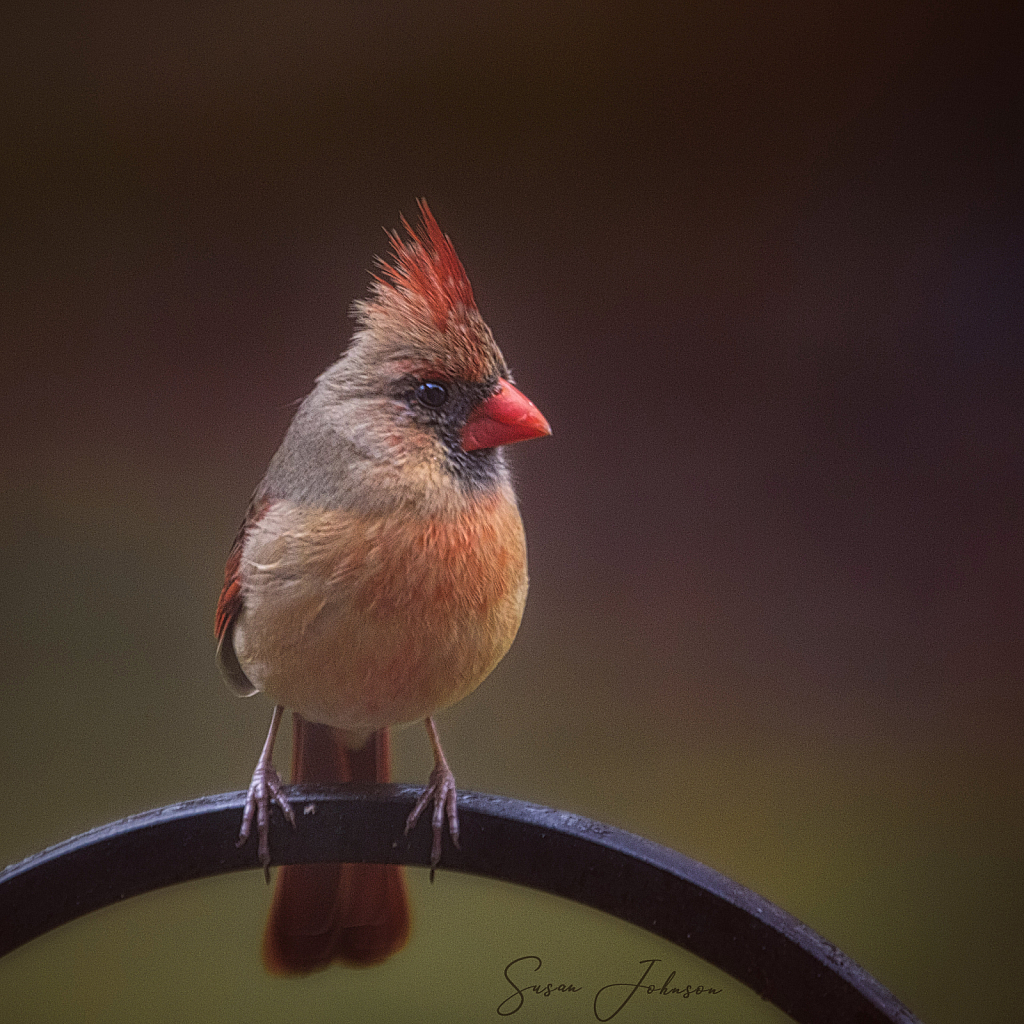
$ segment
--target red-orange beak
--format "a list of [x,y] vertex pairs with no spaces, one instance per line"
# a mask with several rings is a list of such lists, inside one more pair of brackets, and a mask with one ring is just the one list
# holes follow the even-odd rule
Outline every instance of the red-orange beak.
[[552,431],[547,421],[534,404],[507,380],[502,379],[499,391],[476,407],[467,420],[461,435],[463,449],[467,451],[496,447],[527,439],[550,435]]

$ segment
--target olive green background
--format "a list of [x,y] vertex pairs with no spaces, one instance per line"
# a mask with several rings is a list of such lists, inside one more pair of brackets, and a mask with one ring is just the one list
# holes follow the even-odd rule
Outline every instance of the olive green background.
[[[864,4],[292,3],[24,5],[5,31],[0,135],[2,510],[1,863],[137,810],[246,785],[270,715],[264,702],[233,699],[213,668],[212,618],[225,556],[247,502],[299,399],[348,339],[348,314],[391,227],[425,195],[466,263],[481,307],[524,389],[550,418],[555,436],[511,450],[531,551],[531,598],[518,642],[487,684],[438,722],[460,786],[563,807],[641,833],[699,859],[776,901],[860,962],[929,1024],[1012,1019],[1021,957],[1021,641],[1024,475],[1019,86],[1009,5]],[[376,971],[333,970],[301,983],[266,978],[256,955],[269,892],[256,872],[160,891],[76,921],[0,961],[0,998],[10,1021],[497,1020],[510,960],[539,955],[538,979],[584,990],[530,999],[514,1020],[587,1021],[600,986],[636,979],[645,958],[678,982],[722,987],[715,997],[634,999],[616,1020],[770,1021],[782,1016],[706,965],[637,930],[559,900],[441,871],[434,885],[410,872],[416,927],[409,948]],[[424,781],[431,761],[422,729],[396,736],[396,778]]]

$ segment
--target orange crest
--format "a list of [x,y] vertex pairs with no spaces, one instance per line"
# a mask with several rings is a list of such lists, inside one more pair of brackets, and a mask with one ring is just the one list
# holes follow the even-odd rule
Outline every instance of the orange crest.
[[388,232],[394,254],[394,264],[381,260],[380,265],[384,277],[373,275],[383,288],[398,293],[408,302],[425,308],[437,328],[443,331],[453,317],[464,316],[467,311],[477,311],[471,285],[450,239],[442,231],[424,199],[418,201],[421,219],[418,231],[412,228],[403,216],[401,222],[409,237],[407,242],[396,232]]

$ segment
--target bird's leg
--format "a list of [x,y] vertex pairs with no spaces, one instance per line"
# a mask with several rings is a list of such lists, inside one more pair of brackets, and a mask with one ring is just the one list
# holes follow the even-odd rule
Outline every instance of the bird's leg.
[[433,881],[434,870],[440,861],[444,821],[446,817],[452,840],[456,848],[460,848],[456,785],[454,776],[447,762],[432,718],[426,717],[425,723],[432,745],[435,764],[429,778],[429,784],[424,790],[407,819],[405,831],[406,835],[414,827],[420,815],[430,801],[434,804],[432,819],[433,839],[431,851],[431,881]]
[[280,778],[272,763],[273,747],[284,709],[282,705],[275,705],[268,734],[253,773],[246,797],[242,822],[236,846],[242,847],[249,837],[254,816],[256,820],[259,862],[263,865],[266,880],[269,882],[270,853],[269,848],[269,811],[271,803],[276,802],[294,829],[296,825],[294,813],[284,793]]

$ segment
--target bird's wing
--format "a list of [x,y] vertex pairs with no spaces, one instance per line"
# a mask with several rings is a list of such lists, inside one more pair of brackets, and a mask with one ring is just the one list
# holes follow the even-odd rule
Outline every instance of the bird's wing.
[[251,696],[258,691],[245,674],[238,661],[233,642],[233,627],[244,605],[240,572],[242,553],[249,530],[265,513],[270,504],[268,500],[257,501],[253,499],[233,543],[226,563],[224,582],[215,614],[215,636],[218,642],[216,657],[218,666],[227,685],[237,696]]

